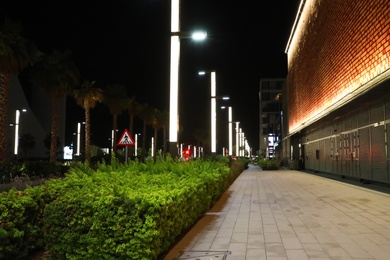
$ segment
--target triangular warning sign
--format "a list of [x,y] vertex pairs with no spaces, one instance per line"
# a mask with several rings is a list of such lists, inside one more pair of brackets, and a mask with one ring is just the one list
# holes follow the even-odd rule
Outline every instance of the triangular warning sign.
[[130,134],[127,129],[125,129],[122,135],[117,144],[117,146],[135,146],[135,144]]

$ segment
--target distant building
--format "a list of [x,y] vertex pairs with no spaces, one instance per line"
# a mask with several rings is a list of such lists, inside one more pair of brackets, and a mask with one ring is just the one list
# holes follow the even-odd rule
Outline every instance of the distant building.
[[[50,134],[51,124],[51,105],[49,97],[39,89],[35,88],[29,89],[28,94],[24,91],[17,76],[12,75],[10,79],[8,110],[8,116],[9,126],[7,136],[7,149],[11,160],[18,159],[49,159],[49,150],[45,147],[44,142],[45,138]],[[63,148],[65,140],[65,97],[61,104],[60,115],[59,137],[60,143],[58,147],[59,158],[62,158]],[[16,140],[20,140],[25,133],[31,136],[35,143],[34,147],[24,151],[19,145],[16,150],[15,144]],[[18,133],[19,139],[15,139],[17,124],[16,114],[18,109],[20,116],[19,115]]]
[[288,57],[287,96],[287,115],[286,135],[284,136],[283,155],[294,166],[297,159],[302,156],[304,160],[303,166],[309,170],[323,172],[386,183],[390,183],[390,146],[388,141],[390,132],[390,39],[389,22],[390,6],[388,0],[374,0],[366,1],[354,0],[332,1],[308,0],[301,2],[286,50]]
[[282,106],[282,96],[283,86],[286,80],[282,78],[272,78],[270,79],[260,79],[259,96],[259,113],[260,117],[259,146],[259,155],[268,158],[282,157],[280,147],[281,147],[283,119]]

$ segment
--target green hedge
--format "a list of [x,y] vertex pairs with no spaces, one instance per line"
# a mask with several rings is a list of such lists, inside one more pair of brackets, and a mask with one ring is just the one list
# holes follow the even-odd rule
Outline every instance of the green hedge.
[[22,194],[15,191],[1,193],[0,209],[2,213],[0,232],[0,257],[17,259],[25,256],[34,249],[46,247],[54,259],[155,259],[169,248],[178,236],[192,225],[222,194],[243,169],[238,162],[232,164],[230,169],[223,163],[207,161],[180,162],[169,160],[145,164],[131,161],[124,165],[113,161],[111,165],[101,164],[96,171],[82,164],[71,169],[64,179],[47,181],[44,185],[26,189]]
[[258,158],[258,165],[264,170],[278,170],[280,167],[280,161],[275,159],[264,159],[260,158],[259,160]]

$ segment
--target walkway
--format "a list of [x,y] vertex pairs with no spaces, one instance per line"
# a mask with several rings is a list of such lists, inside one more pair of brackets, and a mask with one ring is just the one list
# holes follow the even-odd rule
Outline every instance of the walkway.
[[181,259],[198,260],[224,259],[229,260],[335,260],[375,260],[390,260],[390,195],[360,187],[293,170],[263,171],[257,166],[252,165],[243,172],[213,208],[208,211],[200,220],[166,256],[165,260]]

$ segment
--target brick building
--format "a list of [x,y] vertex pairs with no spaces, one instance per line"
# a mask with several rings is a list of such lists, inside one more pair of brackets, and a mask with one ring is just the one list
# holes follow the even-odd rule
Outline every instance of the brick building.
[[388,0],[372,0],[368,1],[354,0],[333,1],[313,0],[302,0],[297,15],[286,49],[288,60],[288,71],[286,93],[286,114],[285,134],[283,144],[283,158],[290,161],[303,156],[306,169],[386,183],[390,183],[390,147],[388,141],[390,133],[390,4]]

